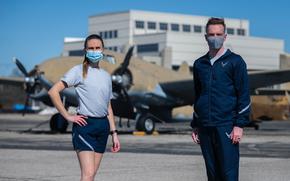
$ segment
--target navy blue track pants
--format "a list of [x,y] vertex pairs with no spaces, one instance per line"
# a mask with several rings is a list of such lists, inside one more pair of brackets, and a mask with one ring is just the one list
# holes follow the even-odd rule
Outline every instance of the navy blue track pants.
[[200,144],[206,167],[208,179],[208,181],[238,181],[239,173],[239,144],[233,144],[230,138],[230,134],[234,126],[229,126],[213,127],[203,127],[199,129],[199,134]]

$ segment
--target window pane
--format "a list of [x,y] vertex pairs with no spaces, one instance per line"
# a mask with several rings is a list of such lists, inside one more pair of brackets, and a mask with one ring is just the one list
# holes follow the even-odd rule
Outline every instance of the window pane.
[[154,22],[148,22],[147,25],[148,25],[148,29],[156,29],[156,23]]
[[144,21],[135,21],[135,27],[140,29],[144,29]]
[[84,51],[82,50],[72,50],[70,51],[69,52],[69,56],[83,56],[84,55]]
[[157,43],[155,44],[149,44],[137,45],[137,53],[148,52],[158,52],[158,45]]
[[168,30],[168,24],[166,23],[160,23],[159,26],[160,26],[160,30]]
[[190,26],[191,25],[184,25],[182,26],[183,28],[183,32],[190,32],[191,31]]
[[240,35],[244,36],[245,34],[245,29],[237,29],[237,34]]
[[179,31],[179,24],[171,24],[171,30],[174,31]]
[[116,30],[114,30],[114,36],[112,37],[117,38],[118,36],[118,31]]
[[227,34],[234,35],[234,29],[232,28],[227,28]]
[[202,26],[196,25],[194,25],[194,32],[199,33],[203,32],[202,31]]
[[111,31],[109,31],[109,38],[112,38],[113,36],[113,32]]

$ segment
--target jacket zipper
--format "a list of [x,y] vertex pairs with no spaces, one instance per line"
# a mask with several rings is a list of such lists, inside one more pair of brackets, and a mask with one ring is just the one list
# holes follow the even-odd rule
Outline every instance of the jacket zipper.
[[212,73],[213,65],[210,64],[210,72],[209,87],[209,115],[208,113],[209,117],[209,121],[211,124],[211,96],[212,82]]

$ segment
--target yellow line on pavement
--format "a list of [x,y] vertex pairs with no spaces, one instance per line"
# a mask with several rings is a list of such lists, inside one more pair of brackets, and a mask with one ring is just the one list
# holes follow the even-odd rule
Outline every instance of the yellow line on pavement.
[[[147,133],[143,131],[134,131],[133,134],[135,136],[144,136],[149,134],[145,134]],[[156,131],[155,131],[151,134],[155,136],[159,135],[160,134]]]

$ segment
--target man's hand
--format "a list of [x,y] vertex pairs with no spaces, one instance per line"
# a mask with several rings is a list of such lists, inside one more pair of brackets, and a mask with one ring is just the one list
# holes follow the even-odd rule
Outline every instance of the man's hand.
[[236,144],[240,142],[242,138],[243,134],[243,128],[242,128],[235,126],[234,127],[230,135],[230,137],[232,140],[233,144]]
[[200,141],[198,135],[198,130],[199,129],[195,128],[192,133],[192,138],[195,143],[200,144]]

